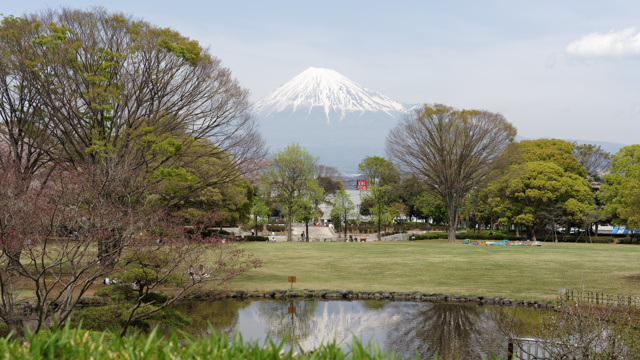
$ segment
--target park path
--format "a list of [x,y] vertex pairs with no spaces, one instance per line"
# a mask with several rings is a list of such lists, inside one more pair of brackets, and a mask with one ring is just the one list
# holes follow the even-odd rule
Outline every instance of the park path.
[[[323,239],[331,239],[337,237],[331,231],[328,227],[320,226],[315,226],[309,225],[309,232],[308,236],[311,241],[323,241]],[[293,232],[292,241],[301,241],[301,233],[307,229],[304,225],[294,225],[292,228],[292,234]],[[286,235],[284,235],[284,241],[286,241]]]

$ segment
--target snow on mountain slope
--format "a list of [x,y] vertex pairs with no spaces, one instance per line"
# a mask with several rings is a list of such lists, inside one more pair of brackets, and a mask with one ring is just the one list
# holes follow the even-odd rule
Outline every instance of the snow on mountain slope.
[[342,121],[350,115],[369,113],[384,113],[392,118],[396,118],[406,110],[405,106],[380,93],[363,87],[333,70],[311,67],[306,70],[268,95],[257,102],[254,111],[259,118],[281,117],[285,114],[290,114],[294,113],[298,116],[310,117],[314,113],[321,112],[325,121],[329,124]]

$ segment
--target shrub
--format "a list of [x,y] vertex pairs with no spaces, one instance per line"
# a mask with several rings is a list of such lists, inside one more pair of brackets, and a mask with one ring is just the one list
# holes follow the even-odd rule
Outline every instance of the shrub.
[[425,233],[423,234],[416,234],[416,240],[439,239],[446,239],[448,235],[445,233]]
[[255,236],[248,235],[243,238],[247,241],[259,241],[266,242],[268,238],[267,236],[263,236],[253,235]]
[[285,231],[285,226],[283,225],[282,225],[271,224],[267,225],[267,230],[270,231],[281,232]]
[[618,243],[621,244],[638,244],[640,243],[638,238],[624,237],[625,238],[621,238],[617,239]]
[[[81,324],[83,328],[90,330],[101,331],[118,331],[122,329],[131,311],[135,305],[135,300],[137,297],[136,291],[128,284],[119,284],[105,287],[97,291],[94,295],[108,300],[109,304],[102,306],[87,307],[77,310],[70,319],[70,326],[77,327]],[[154,325],[162,323],[167,323],[171,324],[177,328],[183,327],[191,323],[191,319],[174,310],[166,308],[157,312],[149,318],[135,323],[131,324],[136,330],[148,330]],[[142,312],[153,310],[156,304],[160,304],[166,301],[168,297],[162,294],[153,292],[145,295],[142,300],[146,305],[139,308],[136,312]]]
[[118,284],[116,285],[108,286],[101,289],[95,292],[95,296],[107,299],[111,302],[125,302],[132,301],[136,299],[137,295],[133,290],[129,284]]

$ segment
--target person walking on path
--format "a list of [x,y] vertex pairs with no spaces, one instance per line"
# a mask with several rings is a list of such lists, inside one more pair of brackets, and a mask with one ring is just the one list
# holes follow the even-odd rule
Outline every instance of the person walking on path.
[[304,230],[301,235],[301,241],[304,242],[305,240],[305,235]]

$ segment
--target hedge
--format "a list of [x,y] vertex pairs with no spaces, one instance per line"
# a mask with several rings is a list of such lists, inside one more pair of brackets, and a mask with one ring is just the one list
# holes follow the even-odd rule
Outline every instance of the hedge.
[[623,237],[625,238],[621,238],[617,239],[617,242],[620,244],[640,244],[640,238],[639,238]]
[[267,236],[260,236],[256,235],[252,236],[253,235],[248,235],[243,238],[247,241],[260,241],[265,242],[269,239],[268,238]]
[[269,224],[265,227],[269,231],[281,232],[285,231],[286,227],[284,225]]

